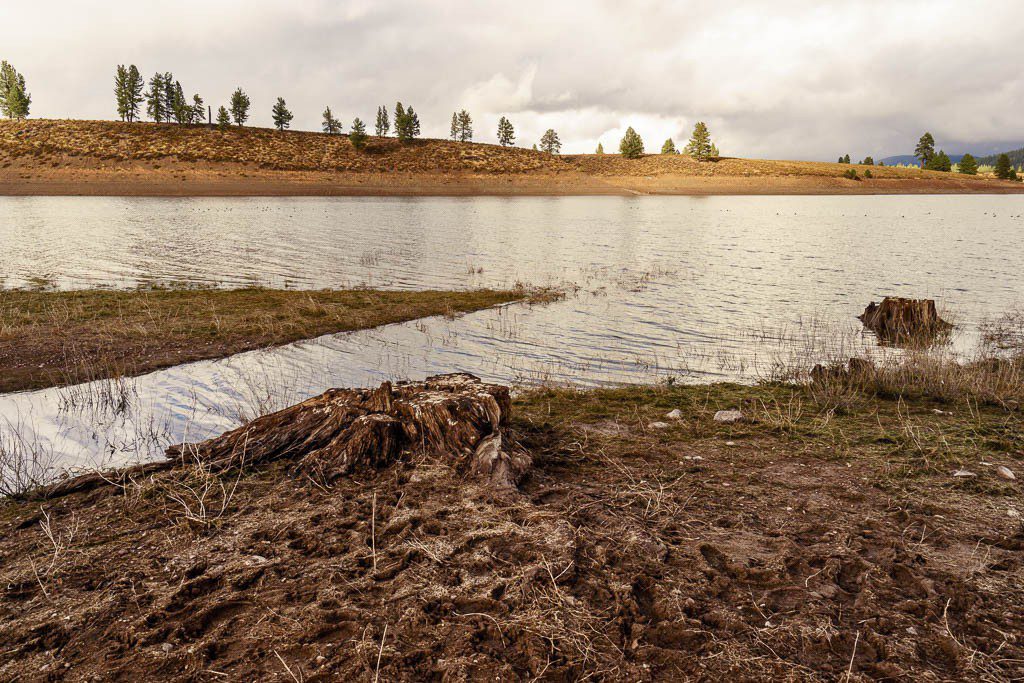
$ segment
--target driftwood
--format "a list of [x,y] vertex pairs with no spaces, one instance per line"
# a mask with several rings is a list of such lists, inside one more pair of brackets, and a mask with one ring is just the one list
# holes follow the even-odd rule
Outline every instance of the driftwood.
[[862,314],[858,317],[867,328],[875,332],[881,342],[891,344],[931,343],[938,336],[949,331],[953,326],[939,317],[934,300],[928,299],[912,299],[893,297],[885,297],[880,305],[872,301]]
[[458,471],[486,479],[497,488],[513,488],[531,464],[528,454],[508,451],[503,445],[501,429],[509,415],[511,402],[507,387],[482,383],[479,378],[464,373],[431,377],[421,383],[385,383],[376,389],[333,389],[289,408],[258,418],[247,425],[201,443],[176,445],[166,451],[169,458],[196,459],[219,469],[286,459],[295,462],[295,469],[327,482],[361,469],[375,468],[418,454],[450,457]]

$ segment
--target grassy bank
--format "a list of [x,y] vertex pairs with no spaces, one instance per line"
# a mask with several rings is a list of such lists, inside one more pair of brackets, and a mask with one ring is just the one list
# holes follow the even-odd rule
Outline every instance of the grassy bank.
[[[841,411],[805,386],[712,386],[530,391],[515,401],[508,436],[534,458],[531,474],[518,493],[503,498],[454,470],[451,458],[416,458],[322,486],[295,476],[286,458],[255,470],[214,473],[197,463],[48,501],[9,502],[0,509],[0,575],[4,591],[0,606],[0,677],[15,679],[53,672],[85,679],[94,674],[174,678],[214,676],[243,680],[579,679],[588,675],[609,680],[1011,679],[1024,675],[1024,588],[1018,579],[1024,556],[1020,482],[999,477],[997,466],[1024,471],[1024,430],[1020,412],[972,400],[937,401],[920,389],[914,398],[880,396],[870,390],[852,393]],[[747,419],[734,425],[714,422],[718,409],[741,409]]]
[[139,374],[185,362],[217,358],[252,349],[278,345],[325,334],[369,328],[433,315],[451,315],[480,309],[526,297],[526,292],[509,290],[394,292],[366,290],[334,291],[288,291],[261,289],[172,291],[172,290],[42,292],[30,291],[0,291],[0,392],[40,388],[105,378]]

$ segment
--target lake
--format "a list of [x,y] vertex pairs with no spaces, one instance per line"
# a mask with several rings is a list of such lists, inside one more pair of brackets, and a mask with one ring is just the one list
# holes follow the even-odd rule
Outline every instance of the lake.
[[[387,289],[506,287],[518,282],[567,288],[567,300],[546,306],[515,305],[471,314],[455,320],[431,319],[309,341],[214,362],[201,362],[122,381],[0,396],[0,441],[43,450],[65,465],[120,464],[157,455],[171,442],[202,438],[238,425],[239,420],[301,400],[329,387],[375,384],[384,379],[417,379],[431,373],[465,370],[495,381],[579,383],[752,381],[770,374],[776,364],[875,349],[875,338],[862,332],[855,317],[868,302],[890,295],[937,299],[944,314],[959,326],[953,347],[966,352],[975,342],[979,322],[1021,305],[1024,264],[1024,196],[441,198],[271,198],[211,199],[83,198],[0,198],[0,287],[14,287],[263,286],[300,289],[368,286]],[[101,398],[114,392],[126,399],[115,412]]]

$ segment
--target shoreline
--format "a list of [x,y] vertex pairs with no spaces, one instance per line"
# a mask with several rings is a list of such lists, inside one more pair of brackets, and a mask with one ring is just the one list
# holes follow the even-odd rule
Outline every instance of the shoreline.
[[119,169],[106,170],[86,169],[41,169],[26,178],[22,171],[0,170],[0,196],[248,197],[458,197],[481,196],[507,197],[576,196],[763,196],[1024,194],[1024,185],[985,179],[880,178],[855,181],[823,176],[690,176],[669,174],[656,176],[594,176],[577,173],[538,175],[363,174],[239,169]]

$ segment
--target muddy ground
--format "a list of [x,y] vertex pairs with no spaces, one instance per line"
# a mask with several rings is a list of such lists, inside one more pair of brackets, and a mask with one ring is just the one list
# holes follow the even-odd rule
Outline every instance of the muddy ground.
[[[1024,677],[1024,534],[1020,483],[998,477],[999,464],[1024,475],[1024,443],[1019,412],[871,398],[838,413],[818,408],[800,389],[719,386],[534,392],[516,400],[510,431],[535,461],[519,491],[502,495],[457,474],[443,459],[425,458],[339,480],[330,488],[286,474],[287,463],[215,477],[194,466],[51,500],[10,502],[0,512],[0,680],[106,681],[565,680],[1012,680]],[[739,407],[753,420],[733,425],[715,424],[714,410]],[[680,421],[663,417],[673,407],[682,410]],[[952,477],[962,467],[977,476]]]

